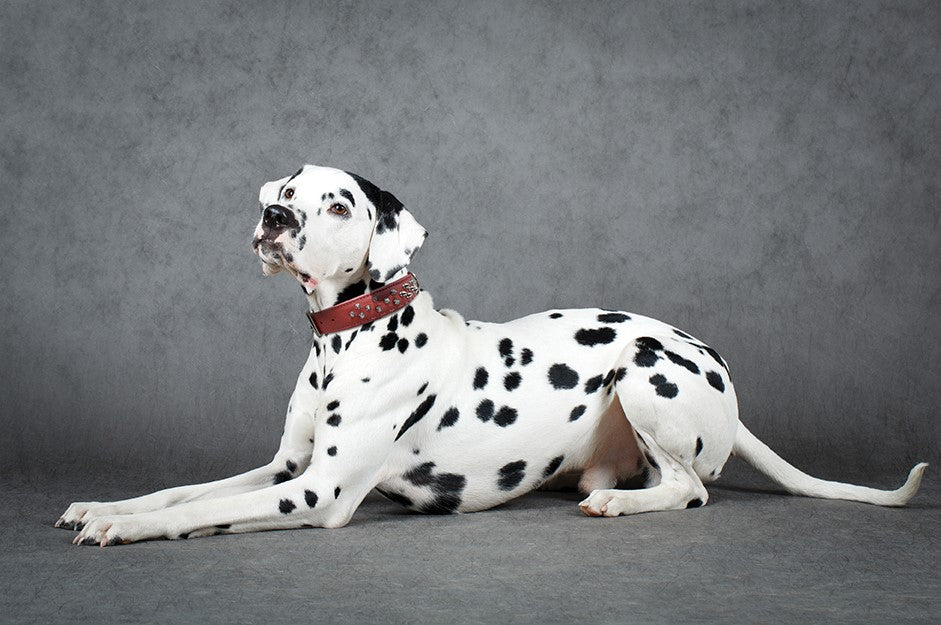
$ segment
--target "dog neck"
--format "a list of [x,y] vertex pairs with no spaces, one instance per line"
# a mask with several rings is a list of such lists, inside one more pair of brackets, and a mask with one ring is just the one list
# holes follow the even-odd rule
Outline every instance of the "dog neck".
[[336,279],[326,279],[318,283],[316,288],[308,294],[307,289],[303,289],[308,302],[309,310],[316,313],[354,298],[358,296],[370,293],[405,276],[408,270],[403,268],[386,282],[380,283],[370,279],[365,267],[356,272]]

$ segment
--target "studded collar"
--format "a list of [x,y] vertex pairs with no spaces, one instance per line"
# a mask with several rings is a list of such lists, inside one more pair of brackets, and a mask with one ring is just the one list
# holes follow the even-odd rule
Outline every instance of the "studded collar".
[[375,321],[407,306],[419,292],[419,283],[413,274],[409,273],[404,277],[378,289],[317,312],[310,311],[306,313],[313,331],[319,335],[324,335],[339,332]]

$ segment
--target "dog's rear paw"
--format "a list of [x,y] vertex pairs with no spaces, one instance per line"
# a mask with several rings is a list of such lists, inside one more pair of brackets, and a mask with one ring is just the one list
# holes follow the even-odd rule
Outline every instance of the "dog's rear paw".
[[109,514],[113,513],[111,504],[96,502],[76,502],[71,504],[55,523],[55,527],[79,531],[92,519]]

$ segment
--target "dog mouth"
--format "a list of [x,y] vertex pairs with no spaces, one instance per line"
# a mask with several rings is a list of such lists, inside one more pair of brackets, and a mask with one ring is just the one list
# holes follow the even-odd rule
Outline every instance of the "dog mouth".
[[289,264],[293,259],[291,255],[285,251],[283,244],[263,235],[253,239],[252,244],[252,249],[262,262],[262,270],[265,275],[272,275],[277,273],[286,268],[289,268]]

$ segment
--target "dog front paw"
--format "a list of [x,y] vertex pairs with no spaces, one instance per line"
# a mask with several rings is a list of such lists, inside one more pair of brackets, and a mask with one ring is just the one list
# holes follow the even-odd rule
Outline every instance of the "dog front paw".
[[71,504],[55,523],[55,527],[59,528],[75,530],[81,530],[91,519],[115,513],[111,504],[98,502],[76,502]]
[[99,516],[88,521],[73,540],[74,545],[98,545],[102,547],[122,544],[126,544],[148,539],[165,537],[164,532],[158,530],[155,525],[147,520],[145,515],[121,515]]

